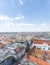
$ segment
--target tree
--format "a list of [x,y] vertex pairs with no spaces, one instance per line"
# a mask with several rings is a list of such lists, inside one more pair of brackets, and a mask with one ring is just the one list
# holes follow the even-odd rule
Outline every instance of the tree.
[[25,51],[26,49],[26,54],[30,49],[30,47],[26,47]]
[[16,61],[16,58],[12,56],[12,63],[13,65]]

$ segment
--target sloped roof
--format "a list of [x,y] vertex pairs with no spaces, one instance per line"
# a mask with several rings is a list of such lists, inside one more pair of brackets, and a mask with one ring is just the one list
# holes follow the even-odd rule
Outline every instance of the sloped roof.
[[50,46],[50,41],[48,40],[36,39],[34,39],[34,44],[42,44],[46,43],[47,44]]
[[26,55],[25,58],[27,58],[32,62],[36,62],[40,65],[50,65],[50,64],[40,59],[34,57],[30,55],[29,54],[29,59]]
[[16,53],[18,53],[24,49],[26,47],[23,46],[15,49]]
[[5,43],[1,44],[0,43],[0,47],[4,47],[8,44],[3,44]]
[[[35,52],[43,53],[45,51],[43,50],[37,50],[36,48]],[[47,54],[50,54],[50,51],[46,51]]]

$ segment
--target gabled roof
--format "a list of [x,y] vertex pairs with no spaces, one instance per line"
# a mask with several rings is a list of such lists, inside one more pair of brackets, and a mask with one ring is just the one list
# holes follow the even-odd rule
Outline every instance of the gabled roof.
[[24,49],[25,47],[23,45],[22,47],[17,48],[16,47],[15,52],[18,53]]
[[30,56],[30,61],[35,61],[40,65],[50,65],[50,64],[42,60],[36,58],[32,56]]
[[36,39],[34,39],[34,44],[42,44],[46,43],[47,44],[50,46],[50,41],[48,40]]
[[[35,50],[35,52],[44,53],[44,50]],[[46,51],[47,54],[50,54],[50,51]]]
[[16,48],[15,50],[16,52],[20,52],[21,51],[20,48]]
[[3,44],[5,43],[1,44],[0,43],[0,47],[4,47],[8,44]]
[[50,65],[50,64],[40,59],[34,57],[30,55],[29,54],[29,59],[26,55],[25,58],[27,58],[32,62],[36,62],[40,65]]

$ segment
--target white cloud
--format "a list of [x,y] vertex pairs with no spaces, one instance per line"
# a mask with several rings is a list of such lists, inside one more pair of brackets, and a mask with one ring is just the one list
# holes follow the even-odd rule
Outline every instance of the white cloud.
[[15,18],[15,20],[17,20],[24,19],[24,15],[17,15]]
[[20,23],[15,26],[22,27],[30,27],[35,26],[35,24],[25,23]]
[[26,23],[16,23],[18,22],[13,23],[13,21],[17,21],[17,20],[21,21],[21,19],[24,19],[24,15],[21,15],[19,14],[15,16],[16,17],[11,18],[5,15],[0,15],[0,21],[3,21],[1,22],[0,23],[0,32],[27,32],[40,31],[50,31],[50,23],[48,23],[44,22],[40,24],[36,24]]
[[48,24],[44,22],[44,23],[41,24],[41,26],[44,26]]
[[19,0],[19,2],[22,6],[24,4],[24,0]]
[[9,17],[5,15],[0,15],[0,21],[8,21],[19,20],[24,19],[24,15],[19,15],[13,18]]
[[15,29],[15,24],[11,22],[1,22],[0,25],[0,32],[11,32],[15,30],[16,28]]
[[3,21],[12,21],[14,19],[12,18],[11,18],[5,15],[0,15],[0,20]]
[[35,24],[25,23],[19,23],[7,22],[1,22],[0,25],[0,32],[28,32],[41,31],[50,31],[50,25],[46,23],[46,25],[45,26],[41,26],[41,24],[37,25],[39,24]]

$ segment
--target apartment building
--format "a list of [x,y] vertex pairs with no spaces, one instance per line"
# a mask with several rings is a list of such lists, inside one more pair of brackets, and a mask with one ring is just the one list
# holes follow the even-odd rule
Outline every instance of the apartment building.
[[[3,47],[5,48],[2,48],[2,47],[4,44],[1,46],[0,51],[0,65],[10,65],[12,64],[12,57],[13,57],[17,60],[22,56],[25,54],[25,47],[20,44],[18,46],[18,43],[13,43],[9,44]],[[5,64],[5,63],[6,63],[7,64]]]
[[38,63],[37,65],[50,65],[50,51],[46,50],[48,51],[44,50],[37,50],[35,47],[35,45],[30,51],[28,51],[27,55],[26,55],[28,59],[29,57],[29,61],[31,58],[31,61],[34,61]]
[[44,39],[34,39],[34,42],[33,42],[36,47],[37,48],[43,50],[50,50],[50,40]]

